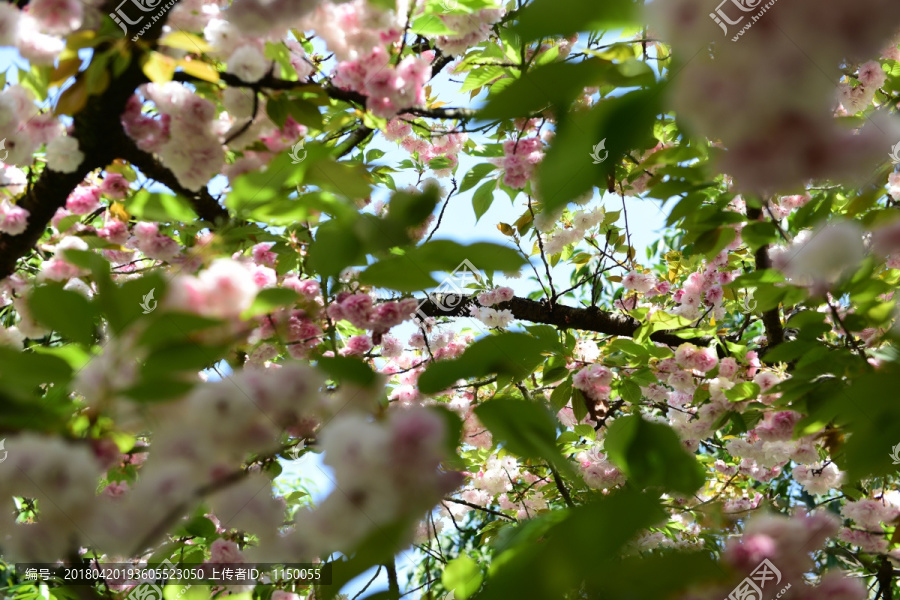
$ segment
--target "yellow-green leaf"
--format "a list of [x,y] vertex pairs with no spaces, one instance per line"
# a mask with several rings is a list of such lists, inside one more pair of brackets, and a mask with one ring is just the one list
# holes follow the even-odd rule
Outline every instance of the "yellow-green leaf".
[[73,33],[66,38],[66,47],[70,49],[76,50],[89,47],[93,47],[97,42],[97,32],[93,30],[85,30]]
[[59,115],[66,115],[73,116],[79,112],[85,105],[88,97],[88,91],[85,81],[82,79],[77,81],[63,92],[58,101],[55,109],[54,114]]
[[152,52],[150,56],[142,66],[143,73],[154,83],[164,83],[172,80],[175,70],[177,64],[175,59],[163,55],[158,52]]
[[56,68],[52,71],[50,81],[51,85],[58,85],[64,82],[68,79],[76,74],[80,68],[81,62],[80,58],[75,57],[67,60],[61,60]]
[[197,78],[213,83],[217,83],[220,78],[219,72],[212,66],[200,60],[193,60],[181,59],[176,64],[181,67],[185,73]]
[[211,48],[207,42],[199,36],[182,31],[176,31],[167,35],[160,41],[160,45],[168,46],[168,47],[182,50],[193,53],[203,53],[208,52]]

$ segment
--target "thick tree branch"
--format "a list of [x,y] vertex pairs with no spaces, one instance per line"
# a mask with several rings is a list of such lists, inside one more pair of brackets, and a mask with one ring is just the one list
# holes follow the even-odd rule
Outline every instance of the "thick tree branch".
[[[777,305],[776,307],[768,311],[762,313],[762,320],[765,326],[767,341],[767,349],[771,349],[784,341],[784,329],[781,320],[779,308]],[[763,246],[756,251],[755,257],[757,270],[766,269],[771,266],[768,254],[768,246]]]
[[227,222],[229,218],[229,213],[209,193],[205,187],[197,191],[190,190],[182,186],[172,172],[158,161],[153,155],[138,148],[134,141],[123,134],[119,145],[117,154],[137,167],[147,177],[165,185],[174,192],[187,198],[201,219],[211,224]]
[[[522,298],[513,298],[512,300],[493,306],[497,309],[511,311],[516,319],[537,323],[554,325],[562,329],[576,329],[632,338],[641,323],[629,316],[604,311],[596,307],[577,308],[556,303],[552,310],[549,304]],[[456,294],[432,294],[419,308],[423,315],[435,317],[460,317],[469,315],[469,309],[477,305],[472,298]],[[685,342],[689,342],[699,346],[707,346],[715,339],[711,337],[700,337],[683,339],[672,333],[656,332],[650,335],[651,340],[671,346],[677,346]]]
[[19,199],[18,205],[30,212],[25,232],[17,235],[0,234],[0,280],[15,272],[17,260],[28,254],[43,234],[47,225],[57,210],[64,206],[69,195],[88,173],[96,169],[105,167],[116,158],[115,147],[110,142],[110,137],[124,136],[119,120],[128,99],[139,85],[147,81],[137,61],[133,59],[128,68],[117,78],[112,80],[106,90],[98,96],[90,98],[84,108],[74,116],[71,136],[78,140],[80,152],[86,157],[73,173],[61,173],[45,168],[33,186]]
[[[762,313],[762,320],[765,327],[767,342],[767,346],[766,350],[773,348],[784,341],[784,330],[781,320],[779,307],[777,306],[770,310]],[[761,270],[766,269],[771,267],[771,263],[768,253],[769,246],[765,245],[756,250],[755,256],[756,269]],[[760,208],[747,207],[747,214],[748,221],[753,221],[759,219],[762,213]]]
[[387,568],[388,584],[388,597],[392,600],[398,600],[400,597],[400,593],[396,567],[394,559],[393,558],[383,566]]

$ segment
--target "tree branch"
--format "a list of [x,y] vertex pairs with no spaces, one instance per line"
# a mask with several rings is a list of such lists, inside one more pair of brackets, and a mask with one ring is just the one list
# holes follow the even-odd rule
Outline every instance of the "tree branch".
[[[231,87],[244,87],[259,91],[263,89],[286,91],[312,87],[320,87],[330,98],[363,106],[367,104],[368,96],[355,91],[342,89],[331,85],[300,81],[293,81],[285,80],[274,77],[270,74],[255,82],[246,82],[232,74],[226,73],[220,73],[220,80]],[[436,118],[459,119],[463,120],[473,118],[477,111],[471,109],[447,107],[430,108],[411,107],[399,110],[398,114],[408,113],[417,116]],[[195,83],[204,81],[183,72],[174,73],[173,80],[183,82]]]
[[201,219],[211,224],[219,224],[229,220],[229,213],[209,193],[205,187],[197,191],[190,190],[182,186],[172,172],[158,161],[153,155],[137,147],[133,140],[127,137],[123,132],[120,146],[117,150],[120,157],[137,166],[145,176],[163,184],[174,192],[187,198]]
[[[596,307],[577,308],[556,303],[551,311],[550,304],[517,297],[509,301],[498,304],[493,307],[500,310],[506,309],[511,311],[516,319],[537,323],[554,325],[562,329],[576,329],[632,338],[641,323],[629,316],[603,311]],[[478,306],[472,298],[455,294],[432,294],[418,307],[422,314],[433,317],[463,317],[469,315],[469,308]],[[681,338],[671,333],[657,332],[650,335],[650,340],[672,346],[677,346],[688,341],[699,346],[707,346],[715,339],[711,337]]]
[[550,469],[553,476],[554,482],[558,490],[562,496],[567,506],[567,507],[571,508],[575,506],[573,501],[560,476],[556,469],[550,465]]
[[[0,280],[15,272],[17,261],[30,252],[45,231],[47,225],[57,210],[64,206],[69,195],[88,173],[96,169],[105,167],[116,158],[114,145],[109,142],[111,129],[114,137],[125,135],[119,120],[128,99],[139,85],[147,81],[135,56],[120,77],[111,80],[108,89],[98,96],[91,97],[83,109],[74,115],[71,136],[78,140],[80,152],[86,157],[73,173],[61,173],[45,168],[37,180],[16,203],[30,213],[25,231],[18,235],[0,234]],[[95,52],[101,52],[107,49],[99,46]]]
[[389,597],[393,600],[398,600],[400,597],[400,592],[395,562],[392,557],[391,560],[384,565],[387,570],[388,582],[389,587],[388,591]]
[[[784,341],[784,331],[778,305],[770,310],[762,313],[762,320],[765,326],[767,342],[767,350],[775,347]],[[769,246],[765,245],[756,250],[755,256],[756,270],[763,270],[771,267],[771,264],[768,253]],[[747,207],[747,214],[748,221],[758,220],[762,213],[760,208]]]
[[357,128],[352,131],[346,139],[335,147],[335,152],[336,158],[341,158],[347,155],[355,148],[361,144],[373,133],[372,129],[361,124]]

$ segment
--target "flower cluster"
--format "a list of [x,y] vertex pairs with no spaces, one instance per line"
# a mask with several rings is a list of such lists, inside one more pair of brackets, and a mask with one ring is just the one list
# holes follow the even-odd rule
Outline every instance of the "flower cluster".
[[6,438],[5,446],[9,455],[0,467],[0,494],[6,501],[11,495],[36,499],[40,510],[40,522],[16,525],[12,521],[9,510],[0,512],[0,540],[5,554],[23,561],[56,561],[61,548],[67,548],[73,538],[88,543],[79,525],[84,523],[97,508],[95,492],[103,467],[88,444],[67,442],[60,438],[27,433]]
[[393,117],[406,108],[412,108],[424,105],[425,97],[424,86],[432,74],[428,56],[412,56],[404,58],[396,67],[390,64],[390,57],[380,45],[356,60],[343,61],[336,66],[334,82],[338,87],[363,93],[367,96],[367,108],[375,115],[387,118]]
[[212,177],[222,169],[225,158],[224,151],[213,126],[216,115],[216,108],[214,104],[191,91],[185,86],[175,81],[162,84],[149,83],[142,86],[141,91],[146,99],[153,102],[160,115],[160,119],[153,119],[142,114],[141,103],[136,97],[130,100],[122,119],[127,133],[145,150],[158,153],[164,165],[171,170],[182,186],[195,191],[205,186]]
[[503,183],[513,189],[523,189],[532,178],[536,167],[543,159],[544,153],[542,140],[536,136],[514,140],[508,140],[503,143],[503,149],[504,157],[492,159],[492,163],[503,169]]
[[[732,174],[739,188],[770,193],[822,177],[850,179],[869,171],[883,161],[883,151],[897,140],[900,130],[894,122],[883,121],[867,123],[857,134],[833,119],[835,90],[831,81],[842,77],[841,66],[869,60],[895,36],[900,8],[889,0],[866,0],[863,5],[850,6],[839,0],[830,0],[814,5],[777,5],[777,9],[748,14],[728,5],[722,9],[726,19],[744,18],[740,26],[730,28],[710,18],[709,7],[700,0],[668,0],[648,6],[648,16],[663,38],[672,42],[676,54],[695,56],[678,75],[672,97],[673,106],[694,132],[722,142],[727,151],[720,162],[721,171]],[[880,64],[869,61],[859,67],[857,87],[842,86],[840,96],[845,108],[852,112],[870,105],[871,95],[884,79]],[[857,27],[846,26],[861,9],[881,17],[858,22]],[[711,42],[716,42],[715,54],[700,51]],[[820,49],[814,62],[808,59],[809,48]],[[760,21],[751,28],[745,25],[752,18]],[[724,27],[727,39],[719,44]]]
[[546,253],[552,255],[561,252],[566,246],[577,243],[585,236],[586,232],[603,223],[606,216],[605,210],[601,206],[593,210],[580,210],[571,215],[571,227],[564,227],[546,235],[544,242],[544,249]]
[[340,293],[333,304],[329,305],[327,312],[330,318],[334,320],[346,320],[358,328],[370,330],[377,334],[385,333],[393,327],[409,319],[416,310],[418,303],[415,299],[409,298],[398,301],[389,301],[380,303],[376,305],[369,294],[361,293]]
[[437,471],[444,456],[445,428],[441,417],[427,409],[417,407],[390,411],[386,422],[374,422],[359,414],[340,414],[321,433],[321,445],[325,455],[325,462],[334,472],[336,490],[323,500],[316,510],[300,510],[284,543],[292,552],[287,556],[323,556],[356,543],[372,530],[418,508],[424,511],[462,482],[458,473]]
[[28,223],[29,211],[13,204],[7,199],[3,199],[0,203],[0,233],[4,233],[10,235],[20,235],[26,228]]
[[448,55],[460,55],[488,38],[491,32],[491,27],[504,16],[505,12],[503,8],[491,8],[479,10],[471,14],[459,14],[441,15],[440,18],[447,27],[455,32],[454,34],[438,36],[435,40],[437,47],[444,53]]
[[729,540],[722,558],[739,575],[727,584],[703,594],[700,598],[712,598],[723,597],[740,582],[740,578],[755,571],[765,559],[779,574],[770,570],[766,589],[773,586],[775,594],[787,588],[792,599],[809,600],[820,598],[838,598],[842,600],[862,600],[867,597],[865,585],[856,580],[847,578],[839,571],[827,572],[815,586],[807,583],[805,576],[815,565],[810,555],[821,547],[827,539],[837,531],[838,523],[834,515],[822,511],[811,513],[799,512],[791,517],[776,515],[759,515],[749,520],[740,539]]
[[789,246],[770,248],[770,256],[774,267],[782,271],[793,282],[799,285],[806,285],[819,292],[829,289],[840,277],[859,265],[866,253],[862,228],[853,221],[841,221],[828,224],[816,230],[804,230],[794,238]]

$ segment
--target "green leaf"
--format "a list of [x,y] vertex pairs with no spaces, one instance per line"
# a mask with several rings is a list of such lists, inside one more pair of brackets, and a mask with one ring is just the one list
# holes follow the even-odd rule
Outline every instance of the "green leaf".
[[633,337],[635,342],[641,344],[647,342],[651,334],[660,331],[676,329],[688,326],[692,324],[692,320],[676,315],[672,315],[663,311],[656,311],[650,315],[646,323],[642,324]]
[[[163,586],[163,600],[204,600],[210,598],[210,590],[208,585],[194,583],[180,582],[175,583],[169,582]],[[241,595],[236,593],[234,600],[250,600],[249,596],[242,599],[236,597]]]
[[122,396],[129,398],[137,402],[148,403],[166,401],[184,396],[193,389],[195,383],[185,381],[169,379],[162,374],[157,373],[122,391]]
[[147,380],[165,377],[181,371],[198,371],[212,366],[228,353],[229,349],[227,346],[213,346],[203,345],[187,340],[185,341],[159,347],[149,354],[142,367],[142,379]]
[[268,288],[260,291],[257,295],[250,307],[245,310],[241,315],[242,318],[247,319],[261,315],[268,314],[280,308],[293,306],[299,298],[299,294],[293,290],[286,288]]
[[213,538],[217,535],[215,524],[208,518],[204,516],[197,516],[190,520],[183,528],[187,535],[196,536],[207,538]]
[[551,393],[550,402],[552,410],[557,414],[568,403],[572,396],[572,387],[571,378],[569,378],[559,384]]
[[503,397],[493,399],[482,404],[474,410],[479,419],[491,432],[495,442],[503,445],[506,450],[521,457],[547,460],[559,470],[571,475],[573,469],[556,446],[556,421],[544,406],[532,401]]
[[423,193],[396,192],[391,195],[385,222],[394,223],[399,227],[406,228],[419,226],[432,214],[439,200],[439,196],[436,188],[428,185]]
[[569,371],[566,367],[567,360],[565,356],[559,355],[552,355],[546,362],[543,368],[542,379],[543,386],[563,379],[568,376]]
[[530,374],[540,362],[542,353],[547,350],[547,344],[529,335],[522,333],[505,332],[499,334],[486,336],[470,345],[458,359],[433,362],[418,379],[419,390],[425,394],[433,394],[449,388],[458,380],[474,377],[482,377],[493,374],[508,375],[520,380]]
[[487,104],[478,114],[479,119],[488,120],[527,116],[551,106],[566,108],[578,97],[583,94],[584,87],[596,84],[602,79],[604,61],[595,58],[574,63],[566,62],[553,63],[527,71],[500,92],[491,95]]
[[322,116],[317,106],[311,102],[298,98],[294,98],[287,101],[287,110],[290,116],[298,123],[306,126],[310,129],[323,130],[323,123]]
[[529,325],[524,327],[528,332],[545,343],[553,353],[570,356],[571,352],[559,341],[560,331],[554,327],[549,325]]
[[[692,585],[703,582],[723,581],[727,576],[727,572],[719,562],[706,551],[697,552],[679,552],[657,553],[646,556],[630,556],[587,573],[588,585],[609,600],[632,600],[635,596],[636,581],[640,581],[640,598],[671,598],[678,597]],[[647,577],[647,573],[652,573],[653,577]]]
[[579,436],[593,441],[596,439],[597,433],[591,425],[587,424],[579,424],[574,426],[573,431]]
[[687,495],[694,493],[705,482],[704,471],[695,458],[684,449],[678,436],[669,426],[644,420],[639,414],[617,418],[609,427],[605,441],[605,447],[611,461],[615,464],[636,484],[643,487],[657,487]]
[[694,242],[691,249],[693,253],[702,254],[710,258],[716,255],[733,241],[736,237],[736,231],[730,227],[717,227],[701,234]]
[[153,192],[144,189],[137,192],[125,201],[125,208],[130,214],[139,219],[148,221],[171,222],[188,222],[197,220],[198,216],[186,199],[176,195]]
[[62,386],[67,386],[73,374],[72,367],[63,359],[55,356],[25,351],[20,351],[0,345],[0,387],[7,389],[14,389],[30,395],[34,393],[34,388],[42,384],[56,384]]
[[724,392],[729,401],[733,402],[737,402],[756,398],[760,392],[760,386],[753,382],[741,382]]
[[468,74],[462,86],[459,90],[459,93],[469,92],[478,89],[503,76],[511,74],[508,68],[496,66],[483,66],[478,68],[473,68]]
[[449,158],[443,156],[439,156],[428,161],[428,165],[429,169],[438,170],[450,168],[452,164]]
[[815,415],[820,420],[836,419],[849,433],[839,465],[847,474],[849,481],[896,474],[898,467],[892,460],[893,448],[900,442],[896,435],[900,421],[900,408],[890,390],[900,389],[900,371],[894,363],[889,365],[881,372],[865,374],[854,381],[846,388],[835,386],[833,395]]
[[462,555],[448,562],[442,573],[441,579],[445,588],[453,592],[455,598],[466,600],[474,594],[482,584],[483,576],[477,562],[466,555]]
[[336,276],[345,268],[349,266],[362,263],[364,258],[360,241],[355,236],[348,234],[347,230],[335,221],[329,221],[319,226],[314,243],[310,247],[308,253],[308,265],[317,273],[327,276]]
[[146,314],[144,306],[151,309],[150,315],[155,314],[151,311],[158,306],[158,301],[164,297],[167,287],[167,281],[160,272],[152,272],[141,277],[126,281],[121,287],[117,287],[112,284],[107,289],[101,288],[100,293],[95,297],[95,301],[102,307],[103,313],[117,331],[122,331],[139,319],[148,319],[155,318]]
[[40,354],[44,354],[61,358],[67,362],[75,372],[79,371],[89,363],[93,356],[86,347],[75,344],[67,344],[52,347],[42,346],[31,346],[30,350]]
[[356,384],[365,387],[370,387],[374,386],[378,379],[377,374],[365,362],[358,358],[350,357],[335,356],[333,357],[323,357],[318,359],[317,365],[333,379],[339,382],[347,382]]
[[[363,163],[336,162],[331,156],[312,163],[308,168],[304,182],[308,185],[314,185],[326,190],[338,193],[350,199],[356,199],[367,198],[371,192],[371,177]],[[316,148],[312,144],[306,148]]]
[[[557,521],[540,533],[540,538],[530,543],[521,542],[494,559],[490,575],[483,589],[477,596],[478,600],[508,600],[512,598],[527,598],[531,600],[558,600],[577,590],[583,592],[584,579],[600,569],[612,569],[620,562],[621,548],[640,531],[657,523],[666,518],[656,498],[630,489],[615,492],[592,503],[565,510],[554,511],[552,515]],[[645,598],[634,593],[637,588],[633,580],[629,580],[632,593],[627,599]],[[532,519],[517,528],[526,529],[535,524]],[[606,597],[599,593],[585,597],[597,598]]]
[[620,385],[619,392],[622,399],[629,403],[637,405],[642,400],[642,393],[639,385],[633,381],[627,380],[623,380]]
[[[614,174],[615,167],[625,155],[654,145],[653,126],[658,114],[663,113],[662,94],[659,86],[606,99],[587,112],[561,119],[557,132],[545,157],[539,166],[537,175],[540,189],[545,191],[541,210],[552,213],[576,198],[590,191],[596,185],[606,190],[608,176]],[[597,165],[592,157],[593,148],[603,141],[606,146],[598,151],[598,156],[606,158]]]
[[179,340],[186,340],[192,333],[223,324],[220,320],[203,317],[192,313],[160,312],[153,314],[154,322],[144,330],[139,339],[139,345],[152,347]]
[[380,158],[385,155],[385,151],[380,149],[371,149],[366,152],[365,157],[365,162],[371,162]]
[[609,344],[608,347],[611,351],[620,351],[628,355],[637,357],[648,356],[649,353],[646,347],[627,338],[618,338]]
[[473,207],[476,217],[476,223],[489,209],[493,201],[493,193],[496,186],[496,181],[492,180],[486,182],[478,188],[474,194],[472,199]]
[[761,222],[748,223],[741,231],[741,239],[754,251],[765,245],[773,243],[778,240],[778,232],[775,226],[770,222]]
[[266,104],[266,113],[270,120],[280,128],[284,127],[288,114],[288,103],[286,97],[282,95],[268,100]]
[[630,0],[605,0],[601,2],[594,0],[568,0],[563,11],[556,0],[534,0],[521,11],[514,31],[525,40],[529,40],[560,35],[568,36],[576,33],[618,28],[634,24],[638,14],[638,4]]
[[468,259],[478,270],[517,271],[525,261],[520,254],[511,248],[489,243],[477,243],[466,246],[449,240],[435,240],[407,250],[405,254],[398,256],[390,256],[374,263],[360,274],[359,279],[361,283],[407,292],[422,290],[435,286],[437,282],[431,277],[431,272],[451,272]]
[[311,144],[304,146],[308,154],[306,159],[297,165],[292,163],[287,151],[281,154],[269,163],[265,169],[254,169],[237,177],[232,181],[231,190],[226,199],[225,206],[242,217],[249,211],[269,202],[283,200],[285,195],[283,190],[289,178],[293,176],[298,182],[302,180],[309,165],[316,160],[321,160],[326,154],[326,150]]
[[81,294],[73,291],[63,289],[61,285],[47,285],[36,288],[28,299],[29,308],[34,318],[48,327],[58,332],[63,336],[85,346],[90,346],[94,340],[95,320],[97,316],[97,311],[90,301]]
[[469,171],[466,174],[463,178],[460,186],[459,193],[462,193],[476,186],[483,178],[496,169],[496,166],[486,162],[477,164]]
[[586,398],[581,390],[573,387],[572,392],[571,404],[573,411],[573,415],[577,421],[582,421],[589,415],[588,404],[588,399]]
[[432,36],[435,35],[451,35],[455,32],[445,24],[437,15],[431,14],[426,14],[416,18],[409,32],[416,34]]

